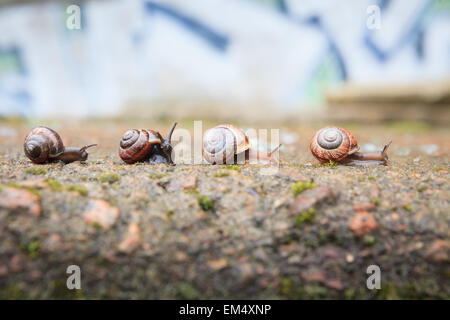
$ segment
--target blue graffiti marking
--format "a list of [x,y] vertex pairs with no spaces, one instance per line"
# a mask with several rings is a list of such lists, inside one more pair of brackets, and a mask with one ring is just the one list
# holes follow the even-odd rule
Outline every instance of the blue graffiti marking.
[[330,33],[328,31],[324,26],[319,16],[312,16],[307,18],[304,22],[313,26],[320,30],[325,37],[328,43],[328,48],[336,60],[341,80],[347,80],[348,76],[346,66],[342,55]]
[[[373,33],[371,30],[366,30],[363,40],[363,42],[366,47],[374,56],[379,62],[385,62],[388,60],[405,46],[410,43],[413,43],[416,54],[419,60],[423,60],[424,56],[423,46],[424,36],[424,31],[423,20],[422,18],[433,1],[429,0],[421,9],[409,28],[404,33],[396,42],[392,47],[384,50],[377,45],[372,37]],[[389,1],[385,0],[380,0],[379,5],[381,12],[385,12],[388,8]]]
[[[13,46],[5,48],[4,47],[0,47],[0,61],[1,63],[3,59],[3,63],[7,63],[12,71],[24,75],[26,74],[26,70],[25,66],[23,62],[22,52],[18,46],[13,45]],[[2,72],[1,68],[0,70],[0,74]]]
[[348,76],[346,67],[343,56],[340,51],[335,41],[331,35],[322,22],[320,16],[314,15],[308,17],[300,18],[295,18],[290,15],[289,9],[284,0],[279,0],[279,7],[282,14],[300,24],[307,24],[314,27],[322,33],[327,41],[328,45],[328,49],[335,58],[336,59],[339,75],[342,80],[347,80]]
[[16,44],[9,47],[0,47],[0,100],[7,101],[6,106],[4,105],[0,106],[0,114],[13,114],[12,110],[14,110],[16,114],[24,116],[31,113],[33,109],[31,104],[32,100],[28,90],[18,87],[12,89],[10,85],[6,87],[2,86],[2,81],[8,81],[8,77],[12,75],[18,75],[22,77],[27,77],[27,71],[24,62],[21,49]]
[[187,28],[187,29],[203,39],[208,43],[214,48],[220,51],[224,52],[227,48],[230,41],[228,37],[214,30],[210,27],[200,22],[194,18],[185,15],[174,9],[164,5],[150,1],[146,3],[146,8],[149,13],[152,14],[156,12],[164,14],[169,17],[174,19],[181,24]]

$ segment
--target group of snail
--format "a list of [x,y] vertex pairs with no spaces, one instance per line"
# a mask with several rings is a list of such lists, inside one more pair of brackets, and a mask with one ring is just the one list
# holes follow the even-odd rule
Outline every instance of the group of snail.
[[[345,129],[337,127],[325,127],[316,132],[311,141],[310,148],[314,157],[321,163],[333,162],[351,165],[379,164],[386,165],[388,158],[386,153],[391,141],[379,152],[359,152],[358,143],[351,133]],[[125,163],[132,164],[138,162],[147,162],[153,164],[162,164],[174,165],[171,155],[173,148],[171,142],[172,135],[177,124],[176,122],[172,127],[166,140],[158,131],[147,129],[134,129],[126,131],[121,138],[119,146],[119,156]],[[72,147],[65,147],[59,133],[47,127],[40,126],[31,130],[25,137],[24,148],[25,155],[34,163],[39,164],[54,162],[70,163],[76,161],[86,161],[88,157],[87,149],[97,144],[91,144],[80,148]],[[241,129],[229,124],[222,124],[206,131],[203,137],[203,158],[210,164],[234,163],[241,154],[247,161],[250,150],[250,142],[247,136]],[[268,160],[278,147],[267,156],[257,155],[258,160]]]

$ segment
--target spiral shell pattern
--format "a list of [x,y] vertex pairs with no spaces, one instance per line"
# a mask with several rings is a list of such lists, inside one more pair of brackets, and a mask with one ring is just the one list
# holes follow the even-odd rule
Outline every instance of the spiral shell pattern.
[[61,138],[57,132],[47,127],[40,126],[33,129],[29,132],[25,138],[24,145],[24,151],[26,156],[34,163],[39,164],[44,163],[50,161],[52,155],[56,155],[64,151],[64,146]]
[[161,142],[157,135],[155,131],[143,129],[140,130],[134,129],[125,132],[122,137],[120,142],[119,155],[121,159],[125,162],[129,164],[145,160],[149,155],[152,146]]
[[335,127],[325,127],[316,132],[311,141],[310,146],[311,151],[314,157],[323,163],[327,162],[330,160],[338,162],[350,155],[358,151],[359,147],[356,140],[350,132],[343,128]]
[[203,137],[203,157],[208,163],[217,164],[232,163],[234,160],[234,156],[249,149],[250,145],[248,138],[242,130],[229,124],[223,124],[208,130]]

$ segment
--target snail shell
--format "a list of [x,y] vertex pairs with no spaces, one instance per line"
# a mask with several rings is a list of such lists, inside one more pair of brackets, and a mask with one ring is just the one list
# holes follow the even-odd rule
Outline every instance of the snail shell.
[[356,140],[350,132],[345,129],[338,127],[325,127],[316,132],[311,141],[310,146],[311,151],[314,157],[323,163],[331,160],[337,162],[358,151],[359,147]]
[[149,157],[150,150],[154,144],[161,144],[161,141],[158,136],[156,132],[152,130],[142,129],[140,130],[134,129],[125,132],[122,137],[120,142],[119,155],[124,162],[131,164],[140,161],[142,161]]
[[55,131],[47,127],[40,126],[33,129],[29,132],[25,138],[24,145],[24,151],[27,157],[34,163],[39,164],[47,162],[64,152],[64,146],[61,138],[59,134]]
[[234,162],[234,156],[243,152],[250,148],[250,143],[248,138],[242,130],[230,124],[222,124],[206,131],[203,138],[203,157],[207,162],[212,164],[221,163],[221,164]]

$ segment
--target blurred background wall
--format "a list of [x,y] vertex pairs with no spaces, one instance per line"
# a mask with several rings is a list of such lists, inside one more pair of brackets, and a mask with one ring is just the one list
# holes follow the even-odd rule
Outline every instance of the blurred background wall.
[[[437,94],[446,101],[449,91],[448,80],[450,76],[450,0],[444,0],[301,0],[175,0],[43,1],[3,1],[0,10],[0,116],[56,117],[65,116],[87,117],[92,116],[112,117],[140,112],[148,116],[176,112],[188,115],[218,116],[222,113],[238,113],[248,117],[255,115],[268,118],[284,114],[323,113],[330,103],[351,100],[357,95],[370,96],[376,89],[382,97],[389,88],[401,88],[392,96],[419,94],[423,85],[439,89]],[[66,10],[71,3],[81,7],[81,30],[70,30],[65,26],[69,15]],[[373,13],[367,8],[376,4],[380,9],[380,28],[370,29],[367,24]]]

